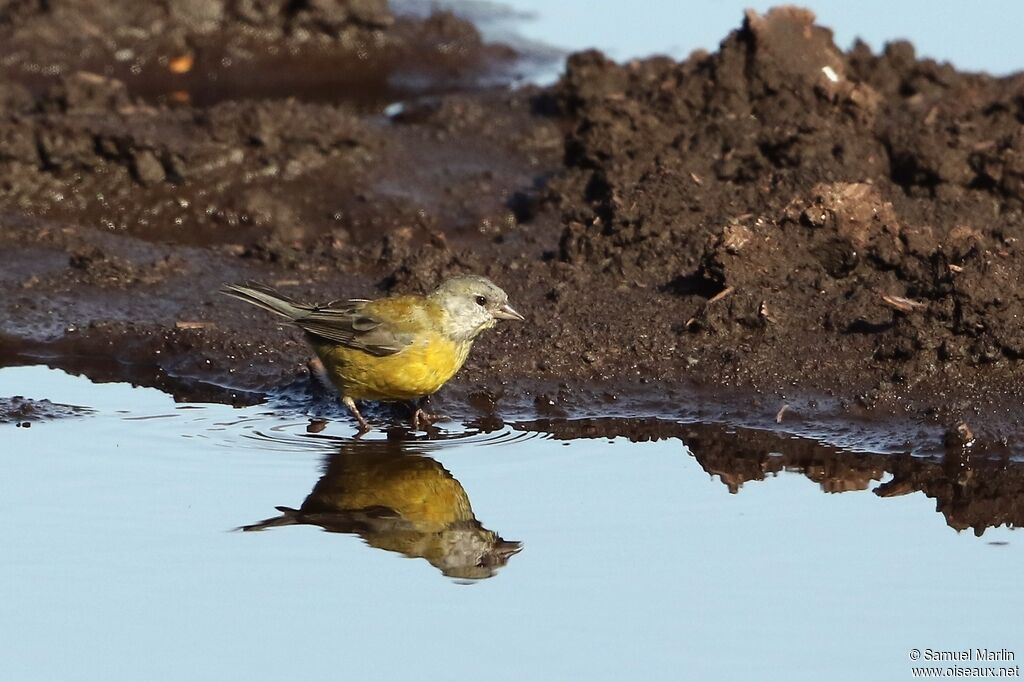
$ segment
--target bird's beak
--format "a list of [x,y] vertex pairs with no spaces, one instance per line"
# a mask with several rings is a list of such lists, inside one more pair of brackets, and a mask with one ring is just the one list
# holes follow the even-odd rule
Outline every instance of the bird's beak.
[[512,556],[521,552],[523,548],[523,544],[518,541],[506,541],[499,538],[498,541],[491,550],[489,558],[495,566],[504,566]]
[[493,313],[493,317],[497,319],[523,321],[526,319],[508,304],[506,303],[499,309]]

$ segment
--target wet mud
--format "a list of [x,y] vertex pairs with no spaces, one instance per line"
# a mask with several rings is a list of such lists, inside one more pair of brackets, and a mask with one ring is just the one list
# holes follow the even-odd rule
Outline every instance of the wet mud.
[[57,403],[44,399],[33,399],[20,396],[0,397],[0,424],[14,424],[18,427],[25,428],[31,427],[33,423],[49,421],[62,418],[89,415],[92,411],[88,408]]
[[[963,429],[996,449],[1024,443],[1024,288],[1024,75],[996,78],[917,58],[907,43],[841,51],[808,11],[786,8],[746,16],[715,53],[616,64],[595,51],[570,56],[562,80],[548,88],[513,86],[526,60],[508,48],[484,44],[471,24],[451,15],[399,17],[383,2],[100,3],[72,0],[58,3],[6,2],[0,10],[0,363],[46,362],[103,380],[126,380],[164,388],[183,398],[237,401],[308,391],[307,352],[298,333],[215,293],[223,281],[259,280],[310,301],[428,290],[447,274],[470,271],[488,275],[506,289],[529,322],[502,326],[479,341],[466,368],[438,398],[449,414],[538,418],[713,413],[725,421],[852,429],[888,451],[907,443],[937,452]],[[94,31],[68,31],[85,17]]]

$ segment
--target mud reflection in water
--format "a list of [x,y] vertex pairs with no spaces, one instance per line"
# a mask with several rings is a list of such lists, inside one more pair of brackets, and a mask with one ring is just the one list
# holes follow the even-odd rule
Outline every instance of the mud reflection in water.
[[558,438],[627,437],[638,442],[679,437],[704,470],[721,481],[735,495],[748,483],[763,481],[784,472],[798,473],[819,484],[824,493],[837,493],[866,490],[874,484],[873,492],[882,499],[920,492],[936,501],[936,508],[950,527],[958,531],[970,529],[979,537],[988,528],[1003,526],[1014,528],[1024,525],[1024,464],[1011,452],[967,442],[949,442],[943,457],[923,458],[904,453],[884,454],[860,453],[783,433],[710,424],[681,424],[649,419],[598,419],[569,421],[543,420],[517,425],[522,428],[547,432]]

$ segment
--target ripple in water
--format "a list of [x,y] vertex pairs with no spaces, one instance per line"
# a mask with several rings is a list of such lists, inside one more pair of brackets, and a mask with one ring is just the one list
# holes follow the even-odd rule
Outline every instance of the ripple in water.
[[311,431],[320,427],[317,421],[294,422],[290,421],[263,428],[252,429],[241,435],[263,449],[282,451],[335,451],[340,447],[375,447],[383,442],[413,444],[418,453],[436,452],[455,446],[487,447],[512,445],[535,439],[549,439],[550,435],[543,432],[516,430],[506,425],[493,430],[468,426],[455,430],[432,430],[428,432],[413,431],[402,427],[393,427],[383,430],[375,430],[364,436],[356,437]]

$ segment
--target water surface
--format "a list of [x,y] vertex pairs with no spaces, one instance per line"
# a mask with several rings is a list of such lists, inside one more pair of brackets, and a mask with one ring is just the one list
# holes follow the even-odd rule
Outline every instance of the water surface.
[[[692,426],[694,452],[679,437],[637,444],[621,438],[566,440],[511,425],[486,434],[448,423],[432,440],[397,430],[356,440],[347,420],[332,421],[314,434],[302,410],[175,403],[159,391],[89,381],[44,368],[0,369],[0,396],[25,395],[93,408],[90,415],[0,427],[3,465],[0,581],[5,593],[0,618],[0,679],[118,680],[338,678],[378,680],[415,679],[910,679],[910,648],[1016,647],[1020,643],[1018,570],[1023,556],[1016,532],[1004,527],[957,532],[918,487],[962,488],[942,503],[948,509],[969,494],[989,495],[988,509],[1014,509],[1019,496],[998,486],[1017,480],[1019,463],[994,463],[1004,474],[968,463],[966,478],[931,462],[893,474],[895,458],[831,451],[783,436]],[[250,533],[237,528],[280,516],[277,505],[299,510],[317,485],[320,506],[295,522]],[[891,498],[871,492],[901,477],[915,483]]]

